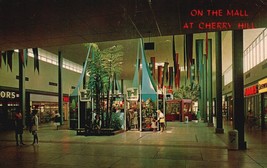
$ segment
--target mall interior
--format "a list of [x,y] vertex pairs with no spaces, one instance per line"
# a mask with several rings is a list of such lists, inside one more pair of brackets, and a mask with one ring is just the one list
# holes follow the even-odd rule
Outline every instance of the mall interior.
[[[29,166],[36,167],[73,167],[78,165],[82,167],[126,167],[146,167],[150,165],[157,167],[236,167],[267,167],[266,157],[267,99],[267,0],[249,0],[245,2],[238,0],[176,0],[164,1],[158,0],[108,1],[100,0],[96,2],[79,0],[75,1],[52,0],[48,2],[31,0],[25,1],[0,1],[0,19],[4,24],[0,25],[0,104],[0,151],[9,152],[8,156],[0,156],[1,162],[7,159],[12,163],[0,163],[1,167]],[[31,143],[31,135],[27,130],[27,116],[33,110],[38,110],[40,145],[36,146],[27,145],[16,149],[14,134],[14,113],[21,111],[25,128],[23,135],[26,143]],[[110,57],[102,60],[109,78],[107,95],[100,98],[91,83],[101,81],[91,76],[95,65],[94,60],[101,54]],[[156,110],[160,109],[164,113],[166,130],[161,133],[159,123],[153,130],[153,122],[159,121]],[[93,126],[95,116],[99,114],[102,118],[102,135],[92,129],[88,122]],[[108,123],[119,122],[119,127],[112,136],[103,135],[110,131]],[[60,113],[60,127],[56,129],[53,124],[55,113]],[[236,146],[232,147],[230,135],[234,132],[234,142]],[[90,159],[86,161],[78,158],[86,155]],[[136,153],[130,156],[126,150],[132,150]],[[56,163],[48,163],[51,158]],[[116,55],[119,55],[120,60],[116,60]],[[48,150],[51,145],[55,150]],[[70,160],[63,160],[65,155]],[[47,157],[40,157],[42,153]]]

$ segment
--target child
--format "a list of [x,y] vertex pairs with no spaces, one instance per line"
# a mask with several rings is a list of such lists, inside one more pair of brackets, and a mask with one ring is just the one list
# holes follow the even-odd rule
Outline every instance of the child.
[[151,125],[152,130],[153,128],[153,132],[156,132],[157,126],[155,118],[152,118]]

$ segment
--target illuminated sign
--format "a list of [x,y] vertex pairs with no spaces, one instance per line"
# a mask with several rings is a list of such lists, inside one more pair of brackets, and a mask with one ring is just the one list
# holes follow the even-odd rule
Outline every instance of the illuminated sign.
[[267,92],[267,78],[265,79],[264,79],[258,82],[258,87],[259,93],[262,93]]
[[[203,1],[200,6],[198,3],[191,3],[189,8],[187,3],[184,4],[185,8],[181,8],[181,13],[183,13],[183,17],[179,21],[181,24],[181,26],[184,31],[189,30],[194,30],[209,31],[214,30],[221,31],[225,30],[242,29],[252,29],[256,27],[253,21],[252,23],[254,12],[252,9],[250,4],[243,5],[238,7],[230,5],[230,6],[222,1],[218,2],[212,1]],[[183,7],[183,2],[182,5]]]
[[18,93],[17,95],[16,92],[8,91],[0,91],[0,98],[15,99],[13,98],[19,97]]
[[249,96],[254,95],[258,93],[258,90],[257,85],[255,85],[245,88],[244,96]]

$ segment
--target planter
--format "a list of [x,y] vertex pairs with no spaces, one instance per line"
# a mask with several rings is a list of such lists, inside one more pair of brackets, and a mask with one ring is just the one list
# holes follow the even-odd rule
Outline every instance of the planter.
[[92,136],[110,136],[118,134],[124,132],[124,130],[116,130],[109,128],[104,128],[99,131],[99,132],[93,130],[89,131],[91,130],[85,131],[85,129],[83,128],[79,128],[81,129],[77,129],[77,135]]

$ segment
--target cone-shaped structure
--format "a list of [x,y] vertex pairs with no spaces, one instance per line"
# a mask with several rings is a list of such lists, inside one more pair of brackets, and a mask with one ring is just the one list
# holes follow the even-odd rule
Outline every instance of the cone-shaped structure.
[[83,68],[82,73],[80,77],[77,85],[71,94],[71,96],[77,96],[78,94],[78,90],[80,87],[83,81],[84,76],[86,71],[87,64],[90,53],[91,45],[88,49],[87,57],[86,58]]
[[154,80],[151,75],[150,70],[147,63],[143,46],[143,42],[140,38],[140,45],[142,56],[142,90],[141,88],[142,92],[141,91],[142,95],[142,97],[145,101],[146,99],[147,98],[143,96],[144,95],[154,95],[152,94],[156,95],[157,93],[156,86]]
[[137,53],[136,64],[134,76],[133,80],[132,87],[138,88],[139,86],[139,64],[140,66],[139,61],[140,48],[140,44],[138,44],[137,49]]

